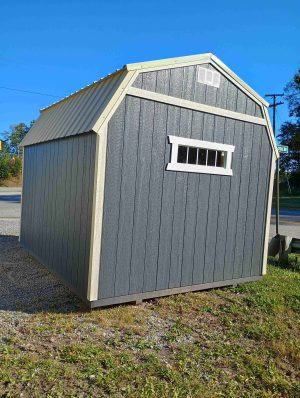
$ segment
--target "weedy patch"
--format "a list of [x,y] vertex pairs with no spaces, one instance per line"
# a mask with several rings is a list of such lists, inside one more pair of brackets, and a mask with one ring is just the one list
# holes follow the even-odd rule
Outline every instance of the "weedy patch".
[[72,312],[62,312],[63,303],[52,306],[51,310],[32,313],[0,311],[0,397],[47,398],[86,397],[181,398],[246,397],[299,398],[300,393],[300,273],[295,269],[269,266],[267,275],[262,281],[241,285],[235,288],[226,288],[174,296],[148,301],[137,307],[130,305],[87,311],[76,302]]

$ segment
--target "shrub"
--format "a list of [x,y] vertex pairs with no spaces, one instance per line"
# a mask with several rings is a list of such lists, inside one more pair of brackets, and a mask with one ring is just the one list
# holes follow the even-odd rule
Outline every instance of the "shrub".
[[22,165],[21,159],[17,157],[12,157],[9,162],[9,174],[14,177],[18,177],[19,176],[21,171]]
[[10,173],[10,168],[9,164],[10,158],[6,156],[2,156],[4,157],[0,157],[0,181],[2,181],[8,178]]
[[22,167],[22,162],[20,158],[16,157],[12,157],[8,154],[2,154],[2,156],[0,156],[0,181],[7,180],[10,176],[14,177],[18,177],[20,175]]

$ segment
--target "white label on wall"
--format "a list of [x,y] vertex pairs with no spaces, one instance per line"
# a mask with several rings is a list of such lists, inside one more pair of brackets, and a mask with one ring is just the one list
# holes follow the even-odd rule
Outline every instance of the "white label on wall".
[[204,84],[206,84],[214,87],[219,88],[220,84],[220,76],[221,76],[219,72],[209,69],[201,67],[198,67],[197,72],[197,82]]

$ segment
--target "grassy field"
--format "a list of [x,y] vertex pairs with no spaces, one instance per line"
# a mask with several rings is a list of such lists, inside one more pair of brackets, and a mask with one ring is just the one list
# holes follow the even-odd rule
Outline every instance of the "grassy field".
[[[300,211],[300,196],[283,196],[281,197],[280,198],[280,209],[285,210],[296,210]],[[276,202],[274,196],[273,198],[272,207],[275,208],[276,206]]]
[[267,276],[259,282],[242,285],[236,288],[219,289],[164,298],[144,303],[139,306],[128,305],[88,312],[78,305],[78,311],[64,314],[57,312],[55,306],[51,312],[28,314],[18,321],[14,318],[9,322],[19,322],[13,333],[2,326],[0,337],[0,397],[65,397],[158,397],[162,398],[179,397],[203,398],[210,397],[273,397],[300,397],[300,271],[279,268],[269,265]]

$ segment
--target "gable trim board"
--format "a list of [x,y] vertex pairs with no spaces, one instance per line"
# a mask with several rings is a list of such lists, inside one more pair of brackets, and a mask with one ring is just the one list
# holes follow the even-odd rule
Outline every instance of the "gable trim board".
[[129,87],[126,94],[138,97],[167,104],[198,111],[215,115],[243,121],[261,125],[268,125],[265,119],[224,109],[183,99],[177,97],[161,94],[159,93],[133,87]]

